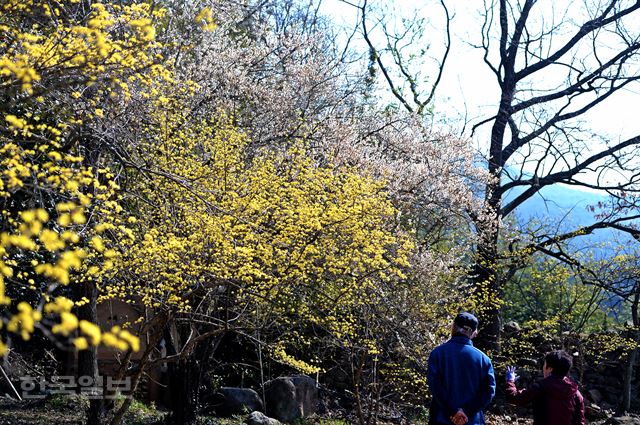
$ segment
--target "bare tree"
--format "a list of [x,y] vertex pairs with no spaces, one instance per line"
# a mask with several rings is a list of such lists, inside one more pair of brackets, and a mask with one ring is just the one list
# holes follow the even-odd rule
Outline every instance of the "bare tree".
[[[383,85],[387,87],[401,107],[410,113],[422,116],[428,114],[444,72],[451,46],[451,35],[450,26],[452,17],[444,0],[438,2],[441,17],[444,21],[444,33],[442,37],[443,48],[432,54],[425,36],[430,22],[418,13],[409,17],[395,11],[395,4],[387,2],[382,6],[374,0],[363,0],[356,2],[340,0],[356,9],[358,18],[355,29],[360,35],[368,50],[370,86],[374,87],[375,78],[378,72],[382,75]],[[429,87],[423,91],[424,86]]]
[[[637,190],[638,176],[634,155],[640,136],[622,140],[611,140],[604,135],[592,134],[582,120],[596,107],[611,100],[612,95],[630,86],[640,78],[637,72],[640,44],[640,35],[627,25],[637,16],[640,3],[615,0],[584,5],[584,9],[573,7],[562,13],[552,13],[534,0],[514,1],[502,0],[485,4],[481,44],[476,47],[484,50],[484,61],[494,74],[500,89],[500,100],[495,114],[474,126],[474,131],[486,123],[491,125],[488,155],[488,171],[495,178],[486,186],[485,197],[489,220],[478,224],[480,238],[473,280],[488,299],[501,299],[502,284],[496,263],[498,259],[499,222],[545,187],[560,183],[612,193]],[[548,238],[536,244],[535,248],[554,254],[554,244],[605,227],[615,227],[626,231],[626,225],[638,215],[602,215],[593,225]],[[496,302],[485,311],[484,347],[499,350],[500,312]],[[505,198],[512,189],[517,195]]]
[[[618,0],[554,3],[531,0],[486,0],[478,25],[480,41],[472,47],[482,50],[484,63],[495,77],[499,91],[494,115],[477,122],[472,129],[472,134],[480,137],[487,126],[487,170],[492,177],[484,189],[485,211],[475,218],[479,238],[472,281],[483,309],[484,323],[480,345],[487,349],[499,350],[500,302],[503,284],[508,276],[501,276],[498,263],[506,258],[500,254],[501,222],[525,202],[550,185],[563,184],[596,190],[615,197],[638,190],[639,172],[635,155],[640,136],[623,139],[593,132],[586,123],[594,113],[615,102],[616,94],[632,88],[640,78],[639,65],[640,34],[632,24],[640,8],[639,2]],[[451,44],[451,15],[444,2],[439,5],[446,16],[444,53],[432,75],[432,86],[421,87],[409,60],[422,46],[412,39],[420,18],[405,21],[405,32],[392,32],[386,22],[393,17],[375,18],[368,0],[353,4],[359,12],[360,31],[370,51],[370,60],[379,70],[392,93],[406,110],[420,115],[427,111],[443,72]],[[562,243],[603,228],[613,228],[631,233],[636,232],[630,224],[638,216],[636,211],[618,209],[615,213],[598,215],[590,225],[540,237],[532,242],[507,244],[515,249],[528,248],[568,261],[574,261],[561,247]],[[373,28],[387,41],[384,48],[375,47],[380,38],[371,36]],[[403,56],[401,47],[407,45],[408,38],[412,41]],[[462,13],[473,13],[466,9]]]

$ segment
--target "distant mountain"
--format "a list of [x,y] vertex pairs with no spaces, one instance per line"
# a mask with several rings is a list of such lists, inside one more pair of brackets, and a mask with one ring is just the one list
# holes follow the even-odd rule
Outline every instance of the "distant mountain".
[[[519,225],[525,225],[532,221],[543,223],[559,232],[563,232],[591,224],[595,221],[594,215],[587,207],[596,205],[607,200],[607,196],[599,193],[581,190],[563,184],[556,184],[542,188],[540,192],[526,201],[514,211],[514,215]],[[630,236],[618,231],[606,229],[596,231],[591,235],[582,236],[574,239],[573,246],[580,249],[590,249],[598,256],[610,256],[613,250],[606,245],[616,241],[628,242],[633,240]],[[511,190],[506,197],[506,201],[513,199],[523,190]]]
[[[528,220],[534,218],[546,219],[547,220],[552,219],[559,224],[560,221],[564,222],[568,228],[576,225],[586,225],[594,221],[593,213],[587,210],[588,206],[595,205],[599,202],[606,201],[607,197],[601,194],[597,193],[578,190],[566,185],[557,184],[542,188],[538,193],[523,203],[516,211],[516,216],[523,219]],[[517,191],[513,190],[507,194],[506,199],[507,202],[515,198],[522,190]]]

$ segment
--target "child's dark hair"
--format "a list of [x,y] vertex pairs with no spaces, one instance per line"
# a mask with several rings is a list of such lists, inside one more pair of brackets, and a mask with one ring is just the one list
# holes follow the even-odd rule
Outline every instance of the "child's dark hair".
[[573,363],[572,358],[570,354],[563,350],[556,350],[547,353],[544,358],[547,366],[553,369],[553,374],[557,376],[566,376],[571,368]]

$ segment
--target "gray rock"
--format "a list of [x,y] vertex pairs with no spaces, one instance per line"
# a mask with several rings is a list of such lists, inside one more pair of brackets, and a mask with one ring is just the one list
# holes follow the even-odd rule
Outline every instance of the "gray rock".
[[519,361],[519,363],[520,365],[526,367],[539,368],[539,363],[537,359],[531,358],[524,358]]
[[251,389],[230,387],[222,387],[214,397],[214,407],[217,414],[224,417],[242,414],[255,411],[264,411],[264,407],[261,399],[257,392]]
[[640,425],[640,417],[634,416],[623,416],[619,417],[613,417],[609,419],[605,422],[605,425]]
[[303,418],[309,417],[317,412],[319,402],[317,382],[314,379],[303,375],[291,377],[296,389],[296,398],[301,408]]
[[300,418],[304,418],[316,413],[318,405],[318,391],[316,383],[312,378],[305,376],[295,376],[291,377],[280,377],[265,383],[266,414],[283,422],[290,423]]
[[518,332],[522,329],[518,323],[514,321],[510,321],[504,325],[503,330],[506,333],[513,333]]
[[591,401],[597,404],[598,404],[602,401],[603,397],[601,393],[598,389],[590,389],[587,393],[588,396]]
[[596,404],[593,404],[585,406],[585,417],[590,421],[596,420],[599,419],[603,419],[607,417],[607,413],[599,406]]
[[292,380],[288,378],[277,378],[266,383],[264,389],[265,393],[266,409],[267,414],[283,422],[291,422],[303,416],[299,408],[296,398],[296,389]]
[[247,425],[281,425],[281,422],[275,419],[268,417],[262,413],[257,411],[254,411],[249,415],[245,421]]

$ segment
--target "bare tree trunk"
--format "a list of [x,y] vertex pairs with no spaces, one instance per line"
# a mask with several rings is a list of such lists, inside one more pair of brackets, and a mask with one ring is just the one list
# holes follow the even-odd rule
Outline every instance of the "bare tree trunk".
[[[90,301],[77,309],[77,316],[79,320],[86,320],[92,323],[98,323],[97,310],[97,297],[98,293],[96,285],[91,282],[79,283],[75,288],[76,294],[76,299],[81,299],[84,297]],[[78,352],[78,360],[77,377],[90,376],[93,382],[97,382],[98,375],[97,350],[96,346],[90,346],[89,348]],[[87,413],[87,425],[101,425],[104,414],[104,399],[91,399]]]
[[498,250],[499,230],[502,208],[502,198],[501,177],[505,162],[504,147],[506,131],[511,112],[511,107],[516,85],[514,63],[503,56],[502,63],[504,75],[501,84],[501,98],[491,131],[488,164],[488,171],[493,180],[486,185],[485,200],[485,208],[487,217],[482,217],[479,228],[479,234],[480,238],[474,272],[476,302],[480,308],[481,327],[476,342],[480,349],[499,354],[500,348],[501,314],[500,303],[503,293],[502,286],[498,274]]
[[498,280],[498,272],[496,267],[497,247],[497,233],[491,236],[492,239],[484,241],[478,246],[478,250],[476,264],[474,268],[474,276],[475,286],[473,295],[480,310],[477,311],[480,321],[480,329],[477,337],[474,343],[479,349],[497,354],[500,350],[500,337],[501,323],[500,306],[496,301],[502,298],[502,289]]
[[[166,326],[171,317],[169,313],[161,313],[152,320],[152,322],[146,331],[146,346],[145,350],[140,357],[134,371],[131,375],[132,380],[130,393],[123,403],[116,411],[112,412],[110,418],[107,422],[110,425],[120,425],[127,411],[133,400],[133,396],[139,384],[141,378],[144,374],[152,361],[152,356],[158,344],[162,338]],[[116,379],[120,380],[124,378],[129,366],[131,358],[130,352],[125,356],[125,360],[116,375]]]
[[[629,355],[627,361],[624,378],[624,385],[622,407],[623,412],[627,412],[630,410],[632,397],[632,392],[633,388],[632,383],[633,378],[634,366],[637,361],[638,355],[638,348],[634,348]],[[637,336],[636,339],[637,342]]]
[[501,326],[500,303],[503,293],[502,287],[498,277],[498,269],[497,265],[498,255],[499,225],[500,218],[499,213],[501,206],[501,197],[498,184],[501,166],[501,155],[502,139],[504,132],[504,126],[495,125],[491,145],[495,145],[490,158],[489,171],[496,179],[495,183],[487,185],[487,192],[485,196],[487,214],[478,225],[479,241],[477,249],[476,260],[473,272],[473,279],[475,285],[473,295],[480,321],[480,331],[475,341],[480,349],[496,353],[500,352],[500,334]]
[[[204,374],[207,368],[208,362],[217,347],[213,342],[213,336],[199,342],[191,352],[177,362],[169,364],[170,383],[170,387],[175,393],[172,398],[171,415],[172,423],[183,425],[187,425],[193,423],[197,420],[197,413],[200,407],[201,399],[201,390]],[[180,344],[174,345],[177,341],[173,341],[167,346],[175,356],[181,348]],[[188,341],[188,335],[181,335],[181,341]]]
[[[476,303],[483,322],[477,342],[484,349],[495,351],[499,349],[501,283],[498,279],[498,233],[494,226],[547,186],[565,183],[607,191],[635,189],[640,180],[632,170],[635,165],[623,162],[640,143],[640,134],[593,151],[581,142],[591,130],[575,122],[628,84],[640,82],[640,75],[622,72],[629,60],[640,56],[640,43],[622,43],[606,47],[615,52],[607,59],[592,65],[587,57],[599,57],[603,44],[592,41],[611,32],[619,35],[625,41],[640,8],[640,1],[622,5],[619,1],[588,2],[589,16],[580,26],[563,18],[553,29],[535,18],[540,2],[533,0],[498,0],[485,3],[485,18],[481,32],[484,61],[496,77],[499,88],[500,100],[495,115],[474,125],[473,130],[492,122],[488,160],[488,173],[494,179],[487,184],[485,193],[486,217],[477,221],[479,240],[474,276]],[[541,236],[525,249],[541,253],[574,265],[576,260],[565,254],[558,246],[576,237],[588,234],[599,228],[612,228],[634,234],[638,231],[628,224],[636,219],[636,211],[631,209],[574,230],[558,234]],[[600,166],[604,170],[630,170],[634,177],[613,187],[583,181],[582,174]],[[563,61],[567,64],[566,83],[555,88],[542,91],[533,83],[533,76],[543,79],[549,67]],[[570,28],[571,37],[557,43],[554,35]],[[583,44],[587,39],[593,50],[583,49]],[[514,197],[506,197],[507,193],[518,194]]]

